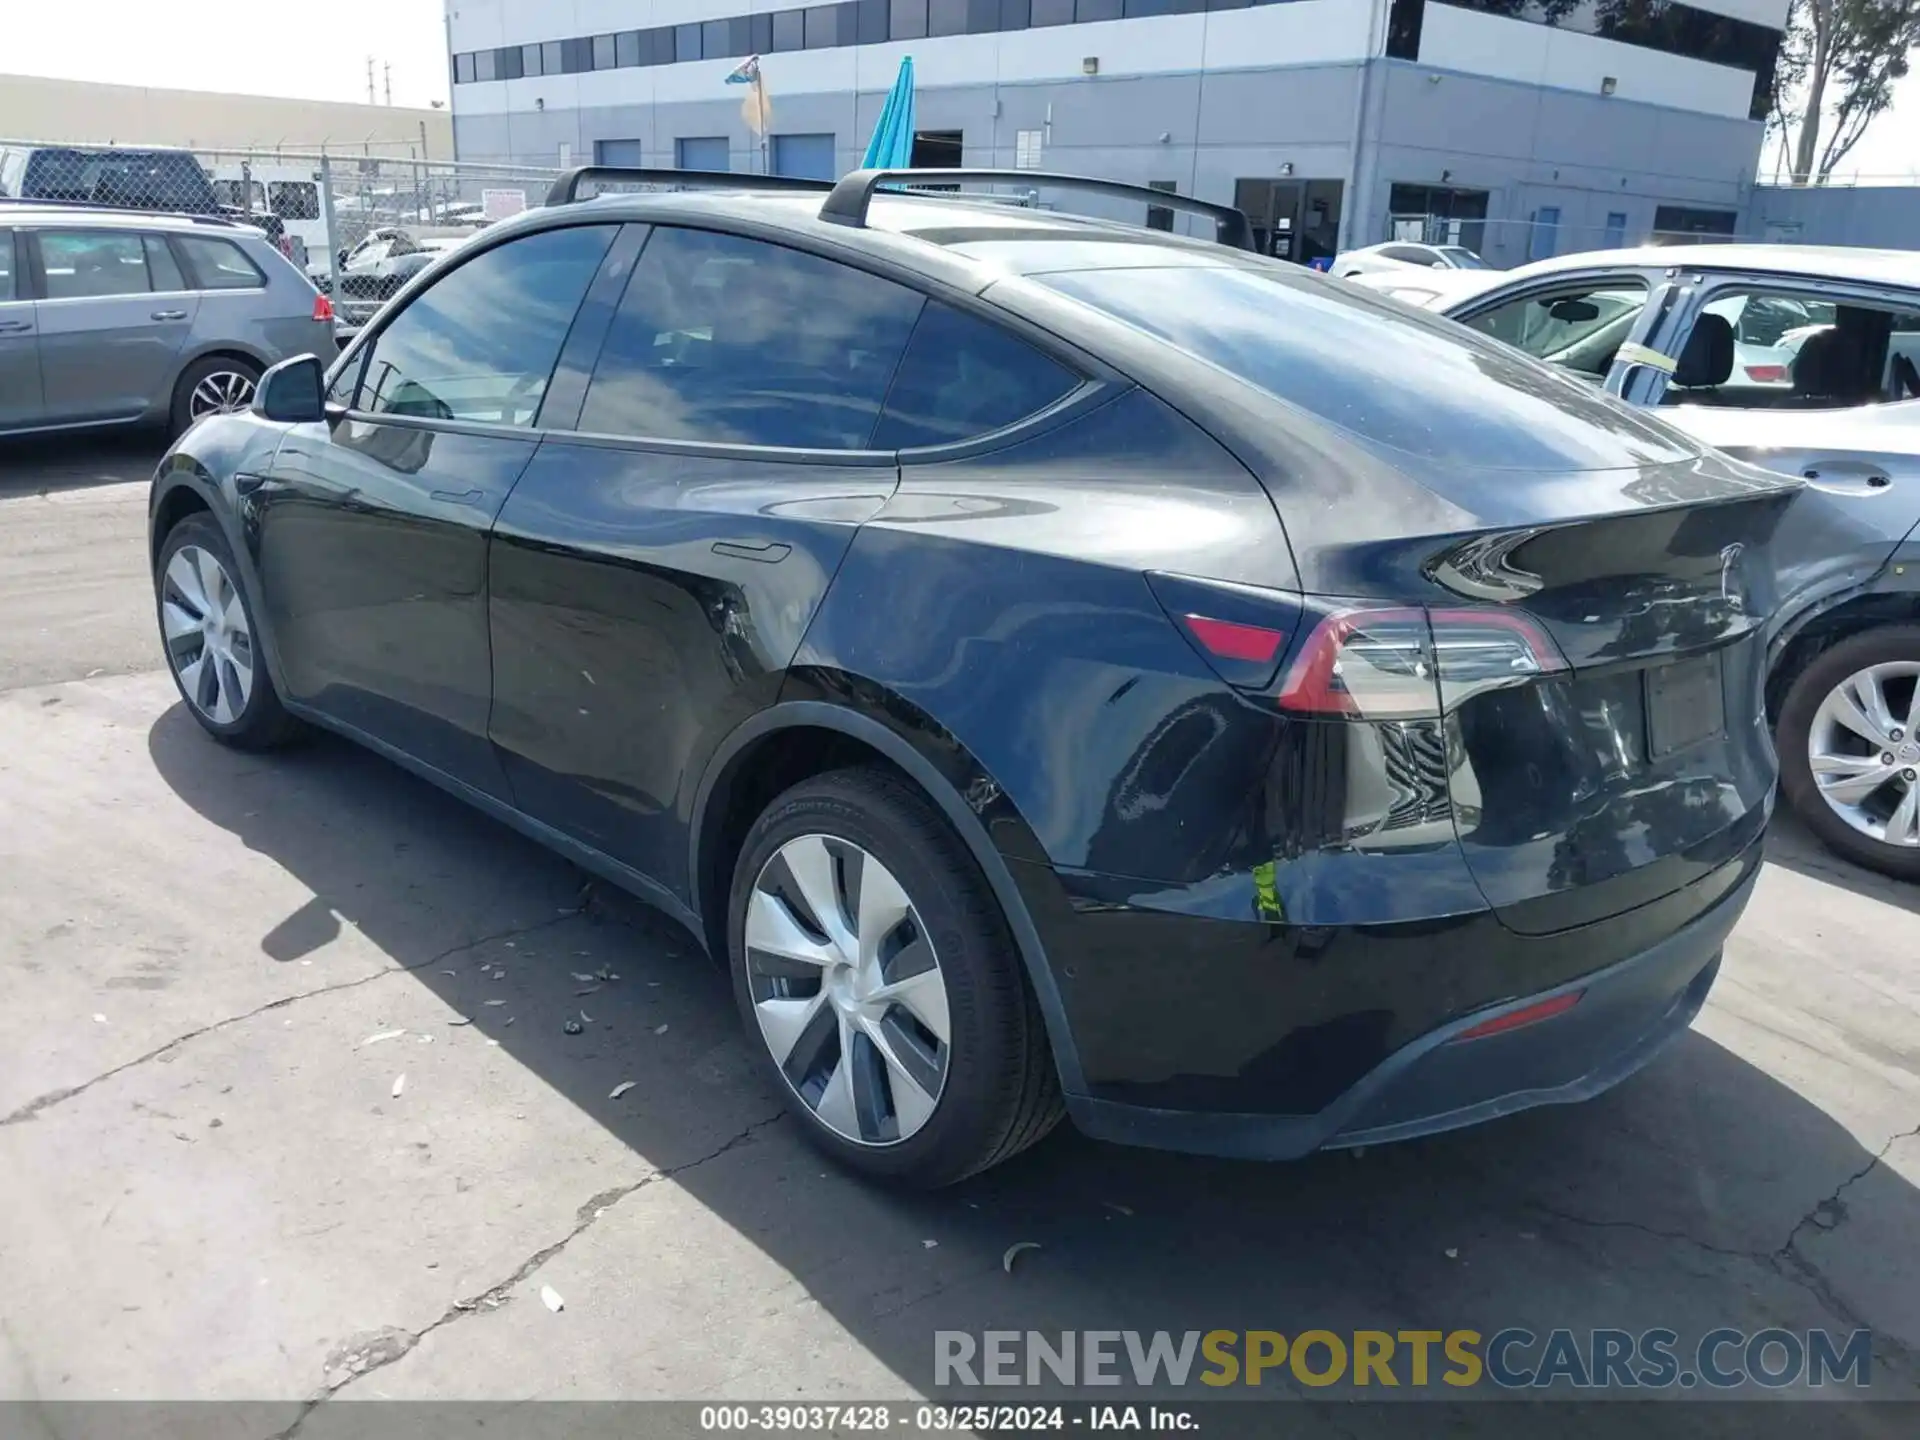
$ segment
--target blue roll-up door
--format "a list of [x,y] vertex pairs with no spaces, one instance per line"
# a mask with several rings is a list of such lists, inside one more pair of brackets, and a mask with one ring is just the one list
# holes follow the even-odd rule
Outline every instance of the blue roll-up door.
[[837,179],[835,154],[836,136],[829,134],[790,134],[773,136],[771,146],[772,169],[779,175],[822,180]]
[[682,137],[676,140],[676,166],[681,169],[726,172],[732,170],[728,139],[723,136],[705,137]]

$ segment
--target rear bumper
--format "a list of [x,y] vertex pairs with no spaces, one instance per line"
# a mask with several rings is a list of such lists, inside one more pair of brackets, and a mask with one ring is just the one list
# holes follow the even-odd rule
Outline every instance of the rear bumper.
[[[1244,1158],[1287,1159],[1322,1149],[1382,1143],[1458,1128],[1535,1106],[1583,1101],[1629,1077],[1692,1022],[1717,974],[1722,945],[1747,903],[1757,872],[1757,849],[1721,878],[1718,896],[1690,920],[1634,953],[1576,978],[1458,1015],[1393,1049],[1311,1113],[1275,1113],[1256,1073],[1238,1078],[1241,1106],[1214,1108],[1161,1107],[1095,1094],[1068,1095],[1069,1113],[1084,1133],[1115,1142]],[[1520,1027],[1470,1039],[1461,1037],[1492,1019],[1577,991],[1580,999],[1568,1010]],[[1435,936],[1424,962],[1432,967],[1456,963],[1442,937]],[[1217,1105],[1225,1092],[1214,1086],[1206,1098]]]

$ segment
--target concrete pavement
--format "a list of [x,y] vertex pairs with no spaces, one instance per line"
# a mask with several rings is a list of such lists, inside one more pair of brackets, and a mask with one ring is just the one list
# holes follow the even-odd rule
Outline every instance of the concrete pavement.
[[[929,1390],[935,1329],[1444,1329],[1872,1327],[1876,1394],[1920,1395],[1920,892],[1853,871],[1786,825],[1696,1028],[1644,1074],[1587,1106],[1535,1112],[1451,1137],[1274,1167],[1189,1159],[1094,1145],[1066,1131],[1006,1167],[937,1196],[900,1197],[857,1185],[818,1160],[751,1071],[726,984],[681,931],[378,759],[329,740],[267,758],[224,751],[197,731],[159,666],[144,568],[142,482],[43,483],[53,462],[39,449],[0,462],[0,937],[0,1398],[878,1398]],[[1002,1254],[1018,1241],[1039,1242],[1008,1272]]]

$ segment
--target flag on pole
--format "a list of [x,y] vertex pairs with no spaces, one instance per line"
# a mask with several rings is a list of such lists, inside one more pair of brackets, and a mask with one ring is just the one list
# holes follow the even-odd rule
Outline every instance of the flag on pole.
[[771,113],[758,54],[746,58],[725,77],[725,83],[747,85],[751,87],[743,101],[741,113],[748,128],[757,136],[764,136],[770,123]]

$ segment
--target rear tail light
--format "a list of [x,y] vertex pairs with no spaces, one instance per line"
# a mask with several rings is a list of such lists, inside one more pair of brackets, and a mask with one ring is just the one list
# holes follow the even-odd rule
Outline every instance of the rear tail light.
[[1227,621],[1195,614],[1181,616],[1186,627],[1207,654],[1217,659],[1272,665],[1287,637],[1286,631]]
[[277,247],[282,255],[290,259],[293,257],[293,247],[291,237],[283,234],[277,242]]
[[1523,683],[1569,667],[1547,633],[1524,617],[1490,607],[1433,609],[1390,607],[1341,610],[1323,617],[1300,646],[1277,696],[1281,708],[1299,713],[1371,720],[1430,719],[1485,691]]
[[335,317],[334,309],[329,297],[324,294],[316,294],[312,312],[312,319],[317,322],[332,322]]
[[1772,384],[1789,382],[1790,372],[1787,366],[1779,364],[1753,364],[1744,367],[1747,377],[1754,382]]

